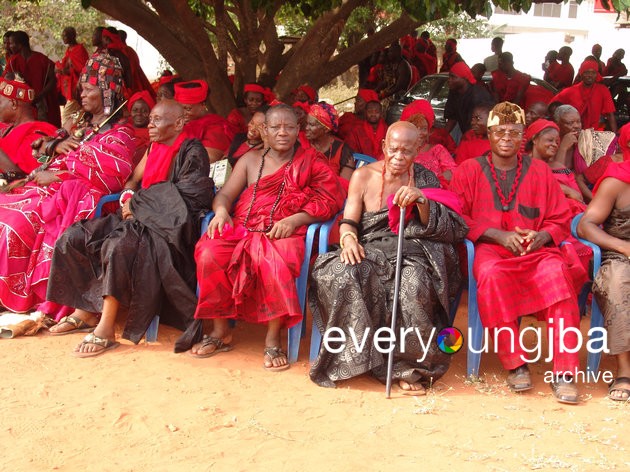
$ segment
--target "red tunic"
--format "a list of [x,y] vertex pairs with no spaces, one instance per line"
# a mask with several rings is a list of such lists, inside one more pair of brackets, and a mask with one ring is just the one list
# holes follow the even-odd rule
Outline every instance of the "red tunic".
[[615,106],[610,91],[605,85],[599,83],[595,83],[590,87],[586,87],[581,81],[580,83],[567,88],[558,93],[552,100],[571,105],[575,107],[580,114],[583,129],[593,128],[596,129],[601,129],[600,122],[602,115],[615,112]]
[[[492,86],[494,90],[498,95],[500,101],[508,101],[522,105],[525,98],[525,91],[529,86],[530,76],[519,71],[515,71],[512,77],[508,77],[505,73],[499,70],[492,71]],[[517,103],[515,100],[519,93],[521,94],[521,98]]]
[[563,64],[556,62],[552,62],[549,66],[546,76],[547,76],[546,80],[555,85],[556,83],[558,89],[562,89],[571,86],[573,82],[574,74],[574,70],[573,66],[569,63]]
[[195,138],[202,141],[204,147],[221,150],[225,155],[234,137],[234,133],[229,124],[224,118],[218,115],[209,113],[198,119],[188,122],[185,126],[184,130],[191,138]]
[[77,86],[80,74],[89,57],[88,52],[82,44],[77,44],[67,48],[63,58],[57,65],[58,70],[69,68],[67,73],[58,72],[58,82],[57,86],[59,91],[68,101],[73,100],[73,94]]
[[494,327],[502,323],[515,321],[520,316],[537,313],[559,302],[576,297],[575,284],[581,287],[586,275],[571,245],[564,246],[567,250],[562,250],[557,246],[570,235],[571,214],[566,199],[546,163],[524,156],[519,186],[515,197],[509,206],[507,231],[513,231],[516,226],[537,231],[546,231],[552,236],[553,244],[523,256],[516,256],[500,245],[478,241],[487,229],[502,229],[503,212],[485,157],[465,161],[455,172],[450,187],[460,198],[463,205],[463,216],[470,229],[467,238],[476,243],[474,273],[477,280],[479,311],[484,326]]
[[382,118],[378,124],[376,130],[367,121],[357,120],[349,136],[346,140],[346,144],[355,152],[363,154],[379,159],[382,157],[382,142],[385,138],[387,130],[387,125]]
[[41,164],[33,157],[32,152],[31,143],[36,140],[44,136],[51,136],[55,134],[57,128],[48,123],[39,121],[30,121],[32,122],[23,123],[15,127],[11,127],[3,131],[0,141],[0,148],[24,173],[29,173]]
[[263,177],[260,181],[253,201],[254,183],[243,191],[234,209],[233,221],[235,228],[232,232],[224,231],[223,236],[210,239],[206,234],[198,242],[195,253],[199,286],[199,301],[194,318],[241,318],[248,322],[263,323],[278,318],[283,318],[285,326],[293,326],[301,320],[302,314],[297,297],[295,279],[299,274],[304,254],[304,237],[307,227],[302,225],[291,237],[271,241],[264,233],[247,231],[242,224],[251,207],[251,212],[247,227],[261,229],[268,225],[271,211],[283,180],[286,186],[273,216],[273,223],[302,211],[321,220],[328,219],[342,207],[345,196],[339,184],[337,177],[316,151],[298,148],[291,167],[283,166],[273,174]]
[[239,108],[234,108],[228,115],[226,119],[232,128],[233,132],[237,134],[240,133],[247,133],[247,124],[244,117]]
[[355,126],[364,120],[359,119],[354,113],[350,112],[346,112],[340,116],[338,124],[338,136],[345,141],[349,138]]
[[472,129],[468,131],[462,138],[455,154],[455,162],[459,165],[463,163],[464,161],[481,156],[490,151],[490,144],[488,138],[481,137],[475,134]]
[[151,94],[155,100],[156,94],[150,82],[146,76],[140,64],[138,55],[134,49],[124,44],[121,50],[129,60],[131,79],[131,85],[130,87],[133,93],[145,90]]

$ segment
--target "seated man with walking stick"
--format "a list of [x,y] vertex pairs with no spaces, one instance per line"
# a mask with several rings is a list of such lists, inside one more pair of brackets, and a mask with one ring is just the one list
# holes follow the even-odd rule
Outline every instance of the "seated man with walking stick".
[[[404,339],[397,339],[394,354],[393,377],[404,394],[422,395],[428,387],[445,373],[449,365],[449,356],[438,350],[435,340],[438,332],[449,325],[450,300],[458,290],[461,280],[455,244],[463,240],[468,228],[456,211],[459,203],[452,193],[441,189],[436,175],[413,161],[418,153],[418,129],[410,123],[398,122],[389,127],[383,146],[384,159],[356,170],[350,182],[348,198],[340,228],[342,249],[319,256],[313,269],[309,299],[315,322],[322,333],[333,327],[343,332],[347,341],[343,346],[326,342],[326,333],[317,359],[310,371],[311,379],[320,386],[335,387],[335,382],[370,372],[382,382],[386,381],[386,357],[379,348],[375,330],[390,326],[393,296],[399,296],[400,311],[397,316],[396,337],[406,328],[409,332]],[[398,224],[394,217],[400,217],[400,206],[405,207],[407,223],[405,230],[400,294],[393,295],[397,247]],[[361,350],[354,347],[353,337],[363,344]]]

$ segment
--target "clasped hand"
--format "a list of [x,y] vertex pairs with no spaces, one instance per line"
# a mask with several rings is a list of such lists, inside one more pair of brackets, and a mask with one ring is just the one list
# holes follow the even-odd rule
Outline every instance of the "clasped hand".
[[551,240],[550,234],[544,231],[539,232],[529,229],[522,229],[517,226],[513,232],[504,232],[501,244],[515,255],[525,255],[535,251],[541,248]]

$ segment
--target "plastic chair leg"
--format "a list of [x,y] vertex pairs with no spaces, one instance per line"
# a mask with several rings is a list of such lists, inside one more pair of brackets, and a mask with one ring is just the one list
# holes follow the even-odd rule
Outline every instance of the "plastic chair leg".
[[159,322],[159,317],[160,316],[156,315],[151,322],[146,332],[145,333],[145,338],[147,342],[155,342],[157,341]]
[[[601,350],[603,346],[603,342],[600,340],[591,343],[591,349],[588,350],[587,361],[587,373],[592,373],[594,374],[598,372],[601,358]],[[591,308],[591,330],[594,328],[603,328],[604,324],[604,320],[596,300],[594,296],[593,296]],[[590,352],[595,351],[597,352]]]

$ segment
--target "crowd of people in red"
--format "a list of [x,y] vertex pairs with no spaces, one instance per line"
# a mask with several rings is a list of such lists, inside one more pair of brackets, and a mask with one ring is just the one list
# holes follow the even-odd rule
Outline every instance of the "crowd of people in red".
[[[529,75],[515,69],[512,53],[502,51],[503,39],[492,40],[492,55],[470,68],[458,52],[456,39],[447,40],[441,59],[428,33],[410,34],[359,64],[359,87],[352,112],[340,113],[305,83],[282,104],[268,88],[254,82],[237,91],[243,102],[226,117],[208,111],[209,84],[200,79],[185,81],[169,72],[150,84],[133,49],[126,45],[124,32],[111,27],[94,29],[91,54],[77,40],[73,27],[62,31],[67,53],[57,64],[30,47],[28,34],[19,30],[5,33],[6,64],[0,86],[0,172],[0,304],[12,312],[37,311],[55,320],[51,335],[90,332],[72,352],[78,357],[92,357],[116,348],[115,322],[122,307],[129,312],[123,336],[137,343],[155,316],[185,331],[175,348],[201,358],[232,350],[231,318],[267,324],[263,366],[272,372],[289,368],[280,333],[303,319],[294,282],[303,261],[306,226],[332,218],[346,205],[336,237],[340,250],[316,261],[309,303],[321,326],[348,325],[375,328],[383,324],[392,298],[381,289],[392,282],[392,207],[407,207],[409,220],[402,324],[428,330],[447,326],[451,301],[461,281],[456,245],[466,236],[475,243],[480,317],[487,327],[516,335],[519,317],[534,314],[550,323],[579,327],[577,296],[588,270],[590,250],[581,244],[559,245],[570,238],[570,219],[601,199],[596,190],[608,177],[627,183],[630,125],[617,129],[613,99],[601,76],[616,78],[626,74],[621,48],[604,65],[599,44],[580,65],[575,79],[568,46],[547,55],[544,65],[545,79],[559,90],[556,95],[531,85]],[[391,99],[436,71],[448,73],[449,97],[445,107],[446,128],[435,127],[435,113],[429,101],[417,100],[405,107],[398,123],[388,126],[382,116]],[[383,355],[373,350],[369,357],[333,356],[322,347],[310,377],[324,387],[368,371],[383,381]],[[446,370],[449,361],[436,350],[424,364],[417,355],[400,353],[393,373],[404,393],[420,394]],[[502,336],[496,345],[513,391],[525,391],[533,387],[521,351],[512,349]],[[578,370],[577,356],[554,351],[554,396],[563,403],[578,402],[576,382],[561,374]],[[630,392],[629,335],[614,333],[619,375],[609,397],[626,401]],[[606,317],[628,316],[627,301],[607,301],[606,281],[599,281],[598,297]],[[225,159],[234,170],[215,196],[209,165]],[[102,218],[91,219],[102,196],[120,192],[119,210]],[[606,209],[586,221],[604,222],[625,200],[611,200],[609,189]],[[622,248],[591,228],[598,244],[629,257],[626,240]],[[208,232],[199,239],[200,217],[213,210]],[[357,153],[373,157],[374,163],[358,167]],[[628,278],[627,264],[615,276]],[[493,76],[488,83],[480,79],[486,71]],[[357,322],[357,312],[372,320]]]

